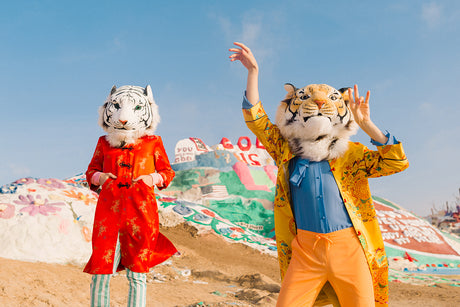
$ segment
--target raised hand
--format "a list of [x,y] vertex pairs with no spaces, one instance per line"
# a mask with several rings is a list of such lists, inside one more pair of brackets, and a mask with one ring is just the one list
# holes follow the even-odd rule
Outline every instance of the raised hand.
[[367,91],[366,98],[359,96],[358,86],[355,83],[353,94],[351,89],[348,89],[349,99],[350,99],[350,103],[349,107],[354,116],[354,120],[361,126],[361,124],[367,121],[370,121],[370,112],[369,103],[370,91]]
[[241,48],[230,48],[229,51],[234,53],[229,56],[229,57],[232,62],[238,60],[245,66],[248,71],[250,71],[254,70],[258,71],[258,65],[256,60],[250,49],[242,43],[234,42],[234,46],[235,45]]
[[375,124],[371,121],[369,103],[370,91],[367,91],[366,98],[359,96],[358,87],[355,83],[354,88],[354,94],[349,88],[348,91],[350,102],[349,106],[355,120],[362,130],[367,134],[374,140],[380,143],[385,144],[388,139]]
[[246,96],[249,102],[254,105],[258,103],[259,99],[258,82],[258,65],[256,60],[250,49],[242,43],[234,42],[234,45],[241,48],[230,48],[229,51],[233,53],[229,57],[232,62],[236,61],[240,61],[246,68],[248,70],[248,74],[246,90]]

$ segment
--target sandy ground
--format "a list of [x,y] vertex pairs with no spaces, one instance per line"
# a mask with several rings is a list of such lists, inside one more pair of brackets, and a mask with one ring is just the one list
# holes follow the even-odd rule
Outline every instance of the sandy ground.
[[[156,267],[148,276],[148,289],[147,306],[275,306],[280,284],[277,260],[273,257],[262,254],[255,250],[241,244],[228,243],[213,234],[197,235],[195,228],[183,224],[173,228],[163,228],[162,232],[172,240],[181,252],[181,256],[175,256],[164,264]],[[83,273],[81,267],[73,265],[63,265],[23,262],[0,258],[0,306],[89,306],[89,295],[90,275]],[[390,306],[456,306],[460,300],[460,288],[442,285],[433,287],[411,285],[400,283],[390,283]],[[111,286],[111,306],[126,306],[128,286],[124,273],[112,277]]]

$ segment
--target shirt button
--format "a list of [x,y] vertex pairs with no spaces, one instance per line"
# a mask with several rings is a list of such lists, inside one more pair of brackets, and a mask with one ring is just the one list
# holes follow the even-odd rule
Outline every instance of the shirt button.
[[324,221],[325,217],[325,216],[323,216],[322,218]]

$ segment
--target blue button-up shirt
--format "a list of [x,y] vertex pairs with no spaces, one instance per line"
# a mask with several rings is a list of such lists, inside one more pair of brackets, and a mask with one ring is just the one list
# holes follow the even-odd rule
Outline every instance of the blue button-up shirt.
[[[294,157],[289,164],[289,170],[290,176],[289,180],[292,203],[297,228],[318,233],[328,233],[353,226],[339,191],[337,184],[327,161],[314,162],[298,157]],[[371,139],[371,143],[377,146],[397,144],[399,142],[387,132],[388,141],[385,145]],[[249,109],[253,107],[247,100],[246,95],[244,95],[243,102],[243,109]]]
[[[290,161],[289,168],[290,177],[289,180],[292,203],[297,228],[318,233],[328,233],[351,227],[352,223],[350,219],[336,182],[329,165],[328,161],[313,162],[299,157],[295,157]],[[397,144],[399,142],[387,132],[388,141],[384,145],[371,139],[371,143],[377,146]]]
[[289,168],[290,177],[289,181],[293,210],[297,228],[318,233],[328,233],[350,227],[352,227],[352,223],[347,212],[340,194],[337,184],[327,161],[313,162],[299,157],[295,157],[290,161]]

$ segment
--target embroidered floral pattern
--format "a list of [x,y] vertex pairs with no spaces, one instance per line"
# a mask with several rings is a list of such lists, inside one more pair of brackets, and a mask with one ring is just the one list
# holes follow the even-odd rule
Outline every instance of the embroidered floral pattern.
[[141,261],[147,261],[149,259],[148,255],[149,257],[150,251],[147,249],[142,249],[139,254],[139,259],[140,257]]
[[106,250],[105,254],[104,252],[103,260],[107,263],[112,263],[113,261],[114,250],[112,249],[108,250]]
[[120,206],[121,200],[117,199],[118,200],[113,201],[113,203],[110,209],[112,211],[115,213],[119,213],[120,211]]
[[130,219],[128,223],[131,228],[131,232],[133,236],[137,236],[140,232],[141,228],[141,226],[137,224],[137,218],[135,217],[131,219]]

